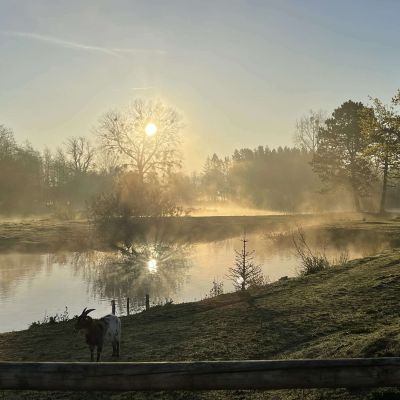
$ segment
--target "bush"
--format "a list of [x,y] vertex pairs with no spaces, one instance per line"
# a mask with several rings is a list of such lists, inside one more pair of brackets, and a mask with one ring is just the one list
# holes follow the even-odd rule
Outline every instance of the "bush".
[[49,324],[53,324],[61,322],[65,322],[70,320],[69,312],[67,307],[65,307],[65,310],[61,313],[57,313],[53,316],[48,316],[46,313],[42,320],[39,320],[35,322],[32,322],[29,327],[30,328],[41,325]]
[[297,232],[297,235],[293,234],[292,239],[296,252],[300,260],[300,265],[301,263],[299,274],[303,276],[314,274],[332,266],[342,266],[349,261],[349,254],[347,250],[342,251],[338,256],[329,261],[324,251],[316,251],[311,249],[306,240],[303,230],[300,227]]
[[206,298],[212,298],[220,295],[223,294],[223,282],[218,280],[214,278],[212,285],[212,287],[210,290],[208,295],[206,295]]
[[305,237],[303,230],[299,228],[297,234],[292,236],[293,243],[295,248],[301,264],[300,269],[300,275],[303,276],[314,274],[323,270],[330,267],[330,263],[327,258],[324,252],[313,252],[307,243]]
[[89,204],[88,209],[89,216],[91,220],[98,224],[102,224],[121,219],[126,219],[132,217],[154,217],[179,216],[183,214],[183,209],[175,204],[171,195],[159,182],[138,182],[137,177],[131,173],[127,173],[120,177],[112,192],[100,194]]

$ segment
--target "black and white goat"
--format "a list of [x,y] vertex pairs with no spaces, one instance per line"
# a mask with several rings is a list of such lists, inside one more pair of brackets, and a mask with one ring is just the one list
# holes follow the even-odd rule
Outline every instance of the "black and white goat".
[[119,357],[120,351],[121,325],[120,319],[114,315],[107,315],[99,319],[94,319],[87,315],[94,310],[85,308],[77,320],[75,327],[76,331],[82,331],[85,333],[86,341],[89,347],[91,355],[91,361],[94,361],[94,350],[97,346],[97,362],[100,361],[101,354],[104,342],[108,341],[112,343],[113,351],[112,357]]

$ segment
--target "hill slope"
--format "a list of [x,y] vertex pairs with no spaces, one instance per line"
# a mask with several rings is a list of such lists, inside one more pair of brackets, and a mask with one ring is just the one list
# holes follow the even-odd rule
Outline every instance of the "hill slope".
[[[311,276],[280,281],[262,288],[244,292],[228,294],[200,302],[156,307],[147,312],[123,318],[122,361],[211,360],[238,359],[322,358],[396,356],[400,354],[400,321],[399,310],[400,288],[400,251],[395,250],[378,256],[352,261],[342,267],[335,267]],[[25,331],[9,333],[0,335],[0,360],[64,361],[87,361],[89,354],[82,337],[73,334],[73,321],[51,325],[38,326]],[[293,391],[265,392],[163,393],[89,394],[58,393],[48,394],[28,393],[7,393],[7,398],[111,398],[115,399],[168,398],[235,398],[301,399],[400,398],[391,388],[388,392],[383,391],[349,392],[343,389],[334,391]],[[104,361],[110,360],[111,349],[106,347]]]

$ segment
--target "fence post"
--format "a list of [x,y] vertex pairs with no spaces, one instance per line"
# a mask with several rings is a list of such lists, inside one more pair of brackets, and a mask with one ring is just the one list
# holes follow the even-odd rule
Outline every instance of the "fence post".
[[112,309],[112,314],[115,315],[115,300],[113,300],[111,301]]
[[145,304],[146,310],[149,310],[150,307],[149,294],[146,294],[146,300]]
[[130,299],[128,296],[127,300],[127,304],[126,307],[127,311],[127,315],[129,316],[130,310]]

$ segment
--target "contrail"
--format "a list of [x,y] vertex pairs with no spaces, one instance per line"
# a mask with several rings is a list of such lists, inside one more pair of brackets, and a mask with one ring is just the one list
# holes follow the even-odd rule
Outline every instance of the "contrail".
[[29,32],[7,31],[0,31],[1,34],[9,36],[25,38],[26,39],[40,41],[63,47],[68,48],[86,51],[100,52],[105,54],[119,57],[123,53],[150,53],[157,54],[161,55],[167,53],[163,50],[157,49],[123,48],[108,48],[106,47],[89,45],[81,43],[68,41],[58,38],[51,36],[43,35],[35,33]]
[[132,87],[131,90],[148,90],[153,89],[156,87],[154,86],[144,86],[142,87]]

